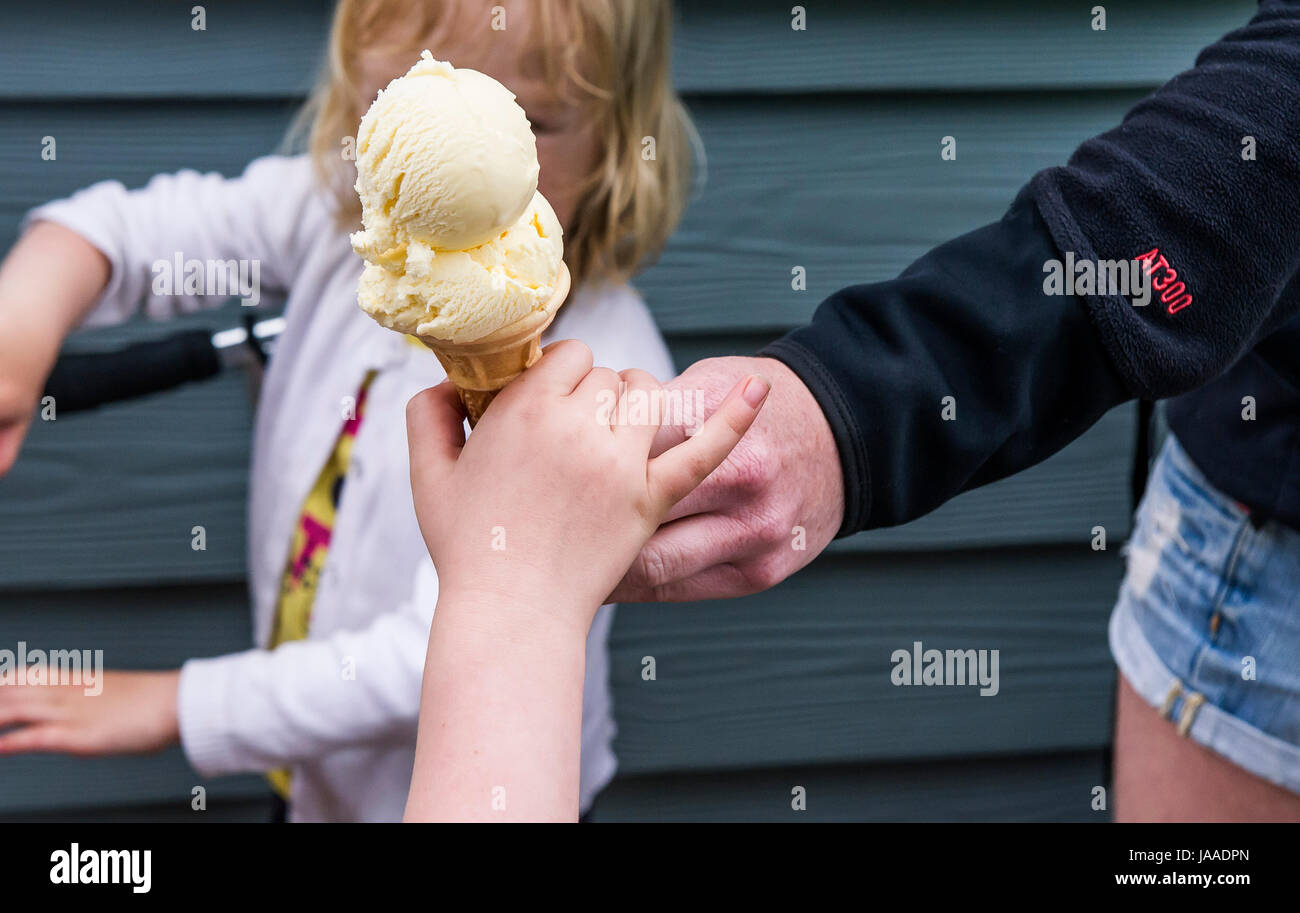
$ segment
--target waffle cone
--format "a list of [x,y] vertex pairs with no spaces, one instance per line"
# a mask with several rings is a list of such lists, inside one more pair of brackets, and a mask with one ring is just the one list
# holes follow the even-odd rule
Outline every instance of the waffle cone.
[[570,276],[566,265],[562,263],[556,282],[555,292],[543,308],[480,339],[459,343],[428,336],[419,336],[420,341],[435,353],[451,381],[456,386],[472,427],[477,423],[492,400],[500,390],[540,358],[540,337],[553,320],[570,291]]

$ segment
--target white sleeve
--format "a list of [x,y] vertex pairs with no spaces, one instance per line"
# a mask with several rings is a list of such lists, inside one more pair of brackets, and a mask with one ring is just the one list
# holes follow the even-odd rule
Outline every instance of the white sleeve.
[[274,650],[257,649],[208,659],[189,660],[182,666],[178,698],[180,741],[191,764],[205,776],[262,771],[318,757],[336,750],[392,737],[408,740],[417,727],[424,662],[439,585],[431,562],[426,561],[418,570],[412,599],[393,612],[384,613],[364,630],[336,633],[326,638],[287,643]]
[[[163,318],[217,304],[239,295],[238,280],[242,279],[260,300],[262,292],[286,291],[293,280],[305,250],[304,240],[328,221],[328,210],[319,195],[309,160],[305,157],[268,156],[254,160],[238,178],[228,179],[216,173],[201,174],[191,170],[155,176],[145,187],[130,191],[117,181],[99,182],[66,198],[40,206],[27,214],[24,225],[37,220],[53,221],[81,235],[104,254],[112,267],[109,282],[86,321],[89,326],[123,321],[142,308],[150,317]],[[196,267],[202,270],[202,282],[194,280]],[[183,273],[176,275],[178,260]]]

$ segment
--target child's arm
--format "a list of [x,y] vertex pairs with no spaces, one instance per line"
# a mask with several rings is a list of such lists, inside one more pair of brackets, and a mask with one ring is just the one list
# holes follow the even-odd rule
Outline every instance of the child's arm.
[[[572,820],[577,818],[584,642],[593,615],[669,509],[719,465],[752,423],[769,385],[758,376],[741,381],[696,436],[652,460],[648,455],[659,424],[612,425],[619,415],[660,414],[643,407],[661,388],[646,372],[592,369],[591,352],[572,340],[549,347],[542,360],[500,395],[467,443],[461,432],[462,417],[454,389],[446,383],[413,399],[407,411],[416,515],[442,581],[426,665],[416,760],[406,817],[410,820]],[[630,400],[625,413],[616,408],[620,397]]]
[[101,252],[111,266],[106,285],[87,321],[94,325],[124,320],[142,309],[151,317],[163,318],[220,304],[233,297],[260,304],[265,293],[287,290],[296,277],[307,246],[324,232],[337,232],[306,158],[268,156],[254,160],[237,178],[188,170],[154,176],[144,187],[128,190],[120,182],[104,181],[30,211],[26,223],[54,222],[77,233]]
[[[64,338],[85,317],[109,280],[110,266],[102,252],[75,232],[55,223],[37,222],[23,235],[0,264],[0,476],[12,467]],[[18,727],[0,734],[0,755],[30,752],[61,752],[75,755],[155,751],[176,742],[176,687],[178,672],[113,672],[105,672],[95,691],[81,685],[0,688],[0,730]],[[90,691],[104,700],[87,700]]]
[[420,715],[418,746],[406,815],[407,820],[527,821],[532,820],[574,820],[578,817],[582,703],[585,668],[585,627],[544,613],[521,612],[517,598],[543,603],[558,616],[581,617],[588,607],[561,603],[566,598],[560,583],[548,593],[510,598],[489,593],[448,593],[440,597],[429,641]]
[[128,191],[118,182],[100,182],[67,198],[38,207],[27,216],[28,228],[0,266],[0,476],[11,467],[65,335],[84,321],[96,325],[124,320],[143,307],[153,318],[219,304],[232,296],[260,303],[265,292],[286,289],[299,268],[304,240],[333,229],[327,208],[320,204],[308,161],[271,156],[255,161],[235,179],[189,171],[155,177],[146,187]]
[[109,263],[99,250],[69,229],[50,223],[37,223],[13,247],[0,266],[0,476],[12,466],[64,337],[82,320],[108,281]]

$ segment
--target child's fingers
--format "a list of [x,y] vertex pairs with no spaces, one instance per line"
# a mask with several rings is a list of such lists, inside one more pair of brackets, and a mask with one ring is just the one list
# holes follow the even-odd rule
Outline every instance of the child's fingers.
[[620,380],[618,374],[611,369],[597,366],[593,368],[573,391],[572,398],[575,402],[584,404],[583,407],[591,409],[590,413],[593,423],[609,428],[612,424],[617,413]]
[[540,360],[522,375],[519,382],[525,387],[535,386],[562,395],[570,395],[592,368],[594,362],[591,350],[583,343],[577,340],[563,340],[546,347]]
[[410,467],[413,483],[427,484],[449,473],[465,443],[463,408],[455,386],[447,380],[438,385],[420,392],[408,402],[406,413]]
[[595,401],[602,391],[612,391],[615,401],[618,395],[620,379],[618,373],[607,367],[598,366],[592,368],[573,391],[573,397],[587,397]]
[[25,428],[18,423],[8,424],[0,423],[0,476],[2,476],[13,466],[17,459]]
[[573,392],[573,401],[586,404],[581,408],[591,408],[591,423],[606,428],[613,424],[619,402],[619,376],[609,368],[592,368]]
[[626,369],[618,374],[623,385],[616,411],[611,421],[616,433],[644,443],[644,453],[648,454],[662,423],[673,420],[673,416],[665,415],[666,403],[662,395],[663,387],[650,373],[638,369]]
[[752,424],[770,389],[770,382],[758,375],[750,375],[734,387],[697,434],[653,459],[647,464],[651,495],[670,507],[688,494],[722,463]]
[[50,736],[54,728],[44,724],[32,724],[0,734],[0,756],[54,751]]
[[[35,702],[16,700],[7,703],[0,708],[0,729],[7,727],[44,721],[50,714]],[[22,690],[15,687],[15,691]]]
[[[42,750],[44,737],[51,727],[56,714],[48,695],[48,690],[30,687],[13,687],[0,689],[6,693],[6,699],[0,703],[0,730],[17,726],[0,735],[0,755]],[[45,690],[46,694],[36,694]]]

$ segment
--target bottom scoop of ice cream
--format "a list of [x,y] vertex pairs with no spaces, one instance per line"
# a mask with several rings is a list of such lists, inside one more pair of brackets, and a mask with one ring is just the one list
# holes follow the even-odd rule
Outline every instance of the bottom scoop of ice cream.
[[413,240],[400,247],[383,251],[366,250],[363,237],[358,250],[368,261],[358,286],[358,300],[362,309],[382,325],[399,332],[457,342],[473,342],[519,320],[534,311],[545,307],[553,296],[563,256],[562,229],[546,198],[536,192],[520,218],[492,241],[464,250],[439,250]]

